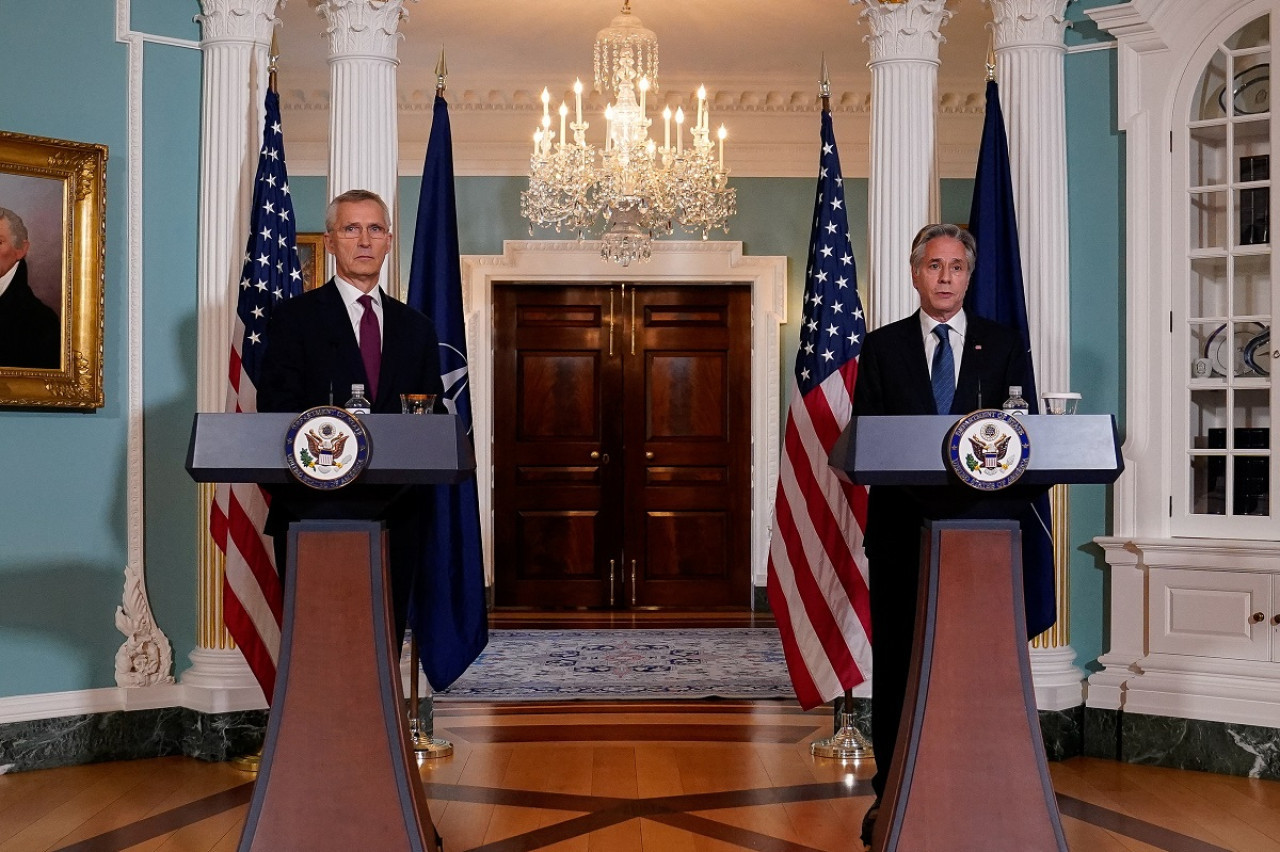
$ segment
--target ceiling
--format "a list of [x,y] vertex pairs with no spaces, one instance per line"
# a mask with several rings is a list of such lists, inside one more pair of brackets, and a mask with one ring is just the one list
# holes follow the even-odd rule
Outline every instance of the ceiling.
[[[831,78],[833,118],[846,174],[866,175],[871,81],[861,5],[844,0],[632,0],[632,13],[657,34],[660,46],[659,101],[688,104],[699,84],[705,85],[712,100],[712,125],[727,125],[726,160],[735,176],[810,176],[815,172],[820,67],[824,54]],[[620,0],[406,0],[398,52],[400,163],[402,174],[420,171],[429,129],[437,58],[445,49],[455,164],[458,174],[523,174],[541,106],[536,97],[546,85],[557,103],[578,77],[591,87],[594,36],[621,10]],[[315,8],[318,0],[294,0],[281,10],[279,83],[292,173],[323,174],[327,167],[329,66],[325,22]],[[990,12],[980,0],[951,0],[952,20],[942,28],[939,77],[939,170],[942,177],[972,177],[982,118],[982,91]],[[601,132],[603,99],[596,94],[586,112],[596,134]]]

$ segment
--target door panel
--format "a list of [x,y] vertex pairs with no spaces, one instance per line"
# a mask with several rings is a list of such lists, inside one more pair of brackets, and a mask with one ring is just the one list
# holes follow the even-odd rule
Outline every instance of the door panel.
[[611,317],[607,304],[598,302],[598,288],[495,287],[495,468],[494,472],[496,603],[505,606],[562,607],[608,607],[608,565],[621,535],[621,505],[604,497],[605,491],[618,488],[606,447],[616,445],[618,425],[604,421],[601,413],[618,409],[620,388],[620,364],[607,356]]
[[750,296],[747,287],[547,286],[495,286],[495,592],[498,605],[537,607],[749,607],[750,436],[749,385]]

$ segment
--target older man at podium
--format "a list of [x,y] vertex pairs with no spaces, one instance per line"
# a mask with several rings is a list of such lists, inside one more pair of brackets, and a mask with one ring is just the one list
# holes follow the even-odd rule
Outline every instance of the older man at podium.
[[[910,257],[912,283],[919,296],[920,309],[908,317],[868,333],[861,352],[853,402],[853,416],[963,414],[981,408],[999,408],[1013,386],[1024,385],[1028,362],[1015,331],[980,317],[967,315],[962,307],[977,254],[974,239],[967,231],[953,224],[929,224],[913,240]],[[872,782],[877,797],[863,821],[862,840],[869,847],[893,757],[913,650],[920,557],[920,527],[928,511],[908,489],[877,485],[870,489],[865,549],[868,558],[873,660],[872,736],[878,766]]]

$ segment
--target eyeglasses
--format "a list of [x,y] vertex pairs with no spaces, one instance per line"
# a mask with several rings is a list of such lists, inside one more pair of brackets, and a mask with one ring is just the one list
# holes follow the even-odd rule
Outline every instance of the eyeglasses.
[[358,239],[362,233],[366,233],[371,241],[381,241],[390,237],[389,229],[381,225],[374,224],[366,227],[354,224],[350,224],[342,227],[336,228],[331,232],[339,238],[350,240]]

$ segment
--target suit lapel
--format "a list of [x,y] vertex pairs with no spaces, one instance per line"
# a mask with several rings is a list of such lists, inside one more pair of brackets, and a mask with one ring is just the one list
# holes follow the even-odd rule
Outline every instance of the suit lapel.
[[912,412],[922,414],[933,413],[936,407],[934,402],[928,364],[925,357],[919,315],[918,311],[893,327],[898,337],[893,350],[902,353],[904,359],[900,365],[905,387],[909,389],[913,401]]
[[965,346],[951,413],[964,414],[981,407],[982,386],[982,377],[987,374],[988,353],[984,347],[985,337],[979,323],[974,323],[974,317],[969,317],[966,333]]

